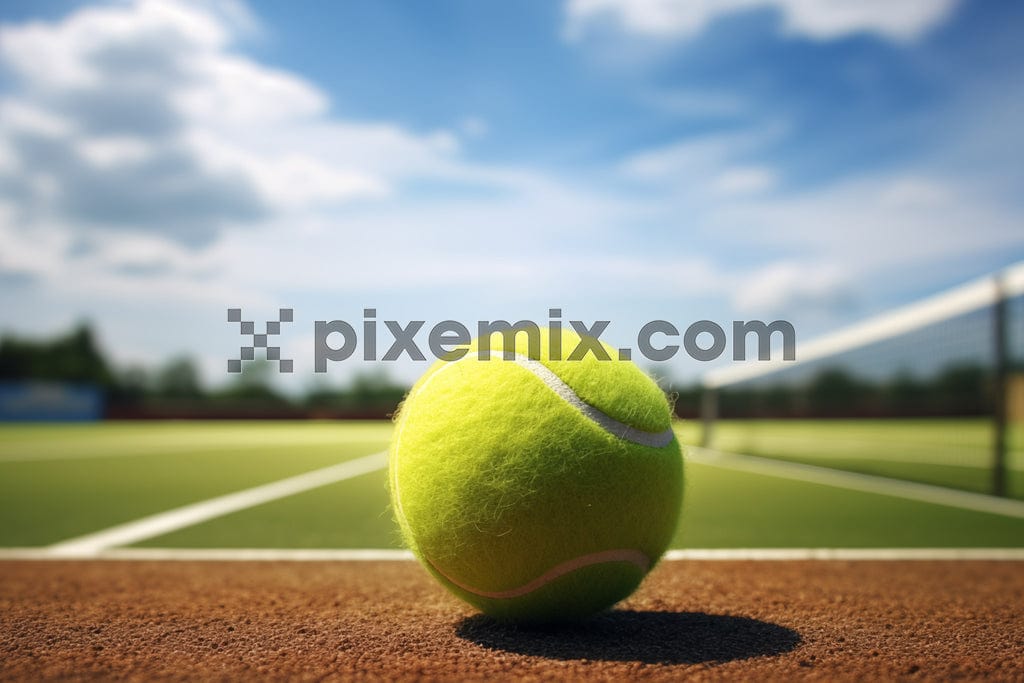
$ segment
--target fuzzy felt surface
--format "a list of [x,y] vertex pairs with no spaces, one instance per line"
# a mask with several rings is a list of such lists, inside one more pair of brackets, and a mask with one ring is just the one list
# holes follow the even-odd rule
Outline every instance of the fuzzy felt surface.
[[[562,330],[555,336],[548,328],[540,328],[536,348],[532,348],[527,333],[518,333],[514,339],[516,353],[537,360],[545,365],[571,387],[580,398],[616,420],[646,431],[655,432],[669,428],[671,424],[671,410],[665,395],[655,382],[630,361],[617,359],[617,350],[601,342],[594,344],[604,350],[605,356],[600,358],[585,344],[579,335],[570,330]],[[468,347],[471,352],[478,351],[485,346],[492,350],[492,358],[501,358],[506,345],[504,336],[496,332],[483,344],[476,340]],[[579,360],[569,360],[570,356],[578,348],[588,351]]]
[[[392,500],[404,537],[428,570],[454,593],[488,613],[506,618],[546,620],[581,616],[607,607],[634,591],[649,567],[636,562],[608,561],[583,567],[559,576],[525,594],[498,599],[490,595],[520,588],[573,559],[618,550],[642,554],[652,566],[665,550],[675,531],[682,495],[682,461],[677,440],[660,449],[630,443],[609,434],[552,391],[544,382],[520,365],[501,359],[500,337],[491,361],[468,357],[456,362],[439,361],[415,386],[402,407],[390,454]],[[644,430],[669,428],[670,410],[662,391],[632,363],[620,361],[552,361],[542,352],[538,358],[587,402],[616,419]],[[568,332],[562,338],[566,356],[576,343]]]

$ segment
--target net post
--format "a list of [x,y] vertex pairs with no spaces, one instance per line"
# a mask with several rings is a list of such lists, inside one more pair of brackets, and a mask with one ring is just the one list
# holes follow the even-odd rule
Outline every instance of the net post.
[[717,390],[709,387],[705,387],[701,399],[701,409],[702,429],[700,446],[704,448],[711,448],[711,443],[714,424],[717,418],[718,408],[718,399]]
[[993,310],[993,428],[994,432],[993,447],[992,495],[1006,496],[1007,407],[1008,370],[1007,351],[1007,316],[1006,291],[1001,273],[995,276],[994,282],[996,295]]

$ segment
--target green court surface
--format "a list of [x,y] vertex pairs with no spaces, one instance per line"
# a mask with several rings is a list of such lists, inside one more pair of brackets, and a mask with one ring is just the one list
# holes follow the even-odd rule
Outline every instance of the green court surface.
[[389,423],[267,423],[164,422],[158,423],[107,423],[90,425],[0,426],[0,546],[48,544],[170,509],[326,466],[385,449],[392,429]]
[[[944,486],[978,492],[990,492],[992,477],[993,428],[990,420],[978,419],[859,420],[722,420],[714,423],[711,447],[722,451],[767,457]],[[1007,463],[1008,494],[1024,500],[1024,432],[1017,424],[1009,432]],[[700,439],[700,426],[694,422],[687,422],[682,431],[693,443]]]
[[[182,422],[178,423],[111,423],[71,426],[0,426],[0,547],[43,546],[153,514],[385,450],[391,431],[390,423],[246,423]],[[691,462],[686,465],[686,495],[676,548],[839,547],[1016,547],[1024,545],[1024,518],[977,511],[872,492],[805,482],[779,475],[738,471],[722,465]],[[401,546],[388,505],[385,471],[380,470],[250,507],[138,542],[139,546],[191,548],[391,548]],[[684,443],[696,442],[695,424],[682,424],[679,432]],[[901,464],[912,465],[919,450],[908,448]],[[800,452],[789,458],[823,463]],[[894,443],[889,446],[893,454],[903,453]]]

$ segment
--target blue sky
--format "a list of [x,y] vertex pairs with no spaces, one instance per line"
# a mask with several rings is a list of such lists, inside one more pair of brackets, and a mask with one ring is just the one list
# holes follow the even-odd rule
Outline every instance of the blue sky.
[[[313,381],[309,350],[313,319],[358,319],[364,306],[396,320],[544,319],[548,308],[559,305],[567,318],[610,319],[609,342],[627,345],[642,322],[789,318],[805,339],[1024,259],[1022,88],[1024,6],[1013,2],[806,0],[481,2],[203,3],[151,0],[114,3],[5,3],[0,16],[0,329],[44,335],[90,319],[121,362],[152,365],[177,352],[200,358],[211,382],[225,381],[224,361],[239,341],[223,310],[238,305],[264,319],[282,305],[297,309],[284,342],[298,360],[293,387]],[[682,358],[656,371],[689,378],[705,368]],[[391,372],[410,381],[424,366],[399,362]],[[361,367],[353,361],[331,371],[338,382]]]

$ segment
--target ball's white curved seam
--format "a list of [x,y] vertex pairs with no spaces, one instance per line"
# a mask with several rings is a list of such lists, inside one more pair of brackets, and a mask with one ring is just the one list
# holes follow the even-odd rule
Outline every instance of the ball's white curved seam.
[[[582,400],[572,388],[542,363],[516,353],[511,361],[530,372],[562,399],[605,431],[621,439],[645,446],[659,448],[668,445],[675,436],[671,427],[661,432],[646,432],[621,422]],[[646,572],[650,567],[652,561],[642,551],[630,549],[618,549],[589,554],[568,560],[550,569],[540,576],[521,586],[503,591],[491,592],[483,591],[454,580],[427,558],[432,567],[452,583],[462,589],[480,596],[499,599],[517,597],[527,594],[570,572],[583,567],[605,562],[630,562]],[[404,526],[409,527],[402,507],[397,461],[392,469],[392,480],[395,492],[396,512]],[[406,398],[407,402],[424,391],[431,381],[444,370],[470,358],[479,359],[479,352],[468,354],[462,358],[448,363],[429,376],[416,393]],[[394,455],[398,457],[404,425],[404,420],[396,436]],[[503,355],[496,360],[506,360]]]
[[617,562],[628,563],[637,566],[644,574],[650,569],[651,561],[644,552],[632,549],[618,549],[597,552],[572,558],[553,567],[543,574],[520,586],[502,591],[484,591],[467,585],[453,578],[431,562],[431,566],[450,582],[462,589],[480,596],[495,599],[509,599],[529,594],[562,576],[582,568],[598,564]]
[[619,438],[635,444],[655,448],[661,448],[668,445],[675,436],[671,427],[660,432],[648,432],[619,421],[586,402],[576,394],[574,390],[544,364],[538,361],[517,354],[513,361],[528,370],[540,379],[556,394],[605,431]]

